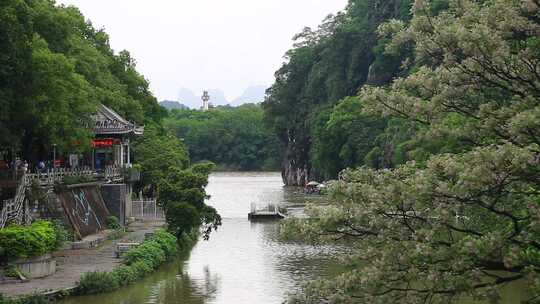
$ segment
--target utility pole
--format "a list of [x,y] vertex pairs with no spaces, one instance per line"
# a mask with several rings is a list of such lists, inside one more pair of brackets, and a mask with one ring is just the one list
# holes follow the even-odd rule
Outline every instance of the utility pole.
[[54,144],[53,145],[53,170],[55,170],[56,166],[56,146],[58,145]]

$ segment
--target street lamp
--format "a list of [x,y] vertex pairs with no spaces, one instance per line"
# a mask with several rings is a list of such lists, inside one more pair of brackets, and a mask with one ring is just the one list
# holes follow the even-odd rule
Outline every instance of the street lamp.
[[56,146],[58,145],[54,144],[53,145],[53,171],[56,167]]

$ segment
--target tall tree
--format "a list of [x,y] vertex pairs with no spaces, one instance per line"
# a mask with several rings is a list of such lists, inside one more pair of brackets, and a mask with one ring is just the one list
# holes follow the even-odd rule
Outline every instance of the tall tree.
[[166,115],[166,111],[159,106],[148,87],[148,81],[136,71],[135,62],[126,50],[116,55],[109,46],[107,34],[102,30],[96,30],[75,7],[56,6],[54,1],[42,0],[29,1],[17,0],[9,0],[0,2],[0,108],[0,143],[3,149],[22,151],[25,158],[36,160],[37,155],[46,156],[54,143],[65,152],[88,148],[91,126],[90,120],[100,103],[111,107],[127,118],[140,124],[158,122]]
[[[327,122],[322,120],[322,114],[345,97],[355,95],[360,87],[367,82],[379,84],[387,82],[400,71],[401,56],[405,54],[392,55],[386,55],[376,48],[379,44],[375,30],[383,22],[391,18],[408,19],[408,12],[410,1],[402,0],[383,1],[379,0],[351,0],[344,12],[326,18],[316,31],[307,28],[295,37],[295,47],[285,55],[286,61],[276,73],[276,81],[267,93],[267,98],[263,105],[267,122],[278,135],[285,148],[282,170],[284,182],[289,185],[302,185],[314,178],[335,175],[338,169],[321,166],[327,161],[337,163],[336,159],[322,159],[312,160],[312,150],[320,151],[322,147],[313,147],[314,143],[322,141],[318,137]],[[356,155],[339,166],[357,162],[353,158],[364,158]]]
[[523,300],[536,304],[540,296],[540,136],[540,77],[538,71],[540,64],[540,3],[509,0],[477,1],[450,1],[449,9],[435,16],[429,1],[416,1],[414,8],[414,17],[409,25],[395,19],[381,27],[380,34],[391,34],[392,42],[387,48],[389,52],[398,50],[404,43],[414,43],[418,69],[409,76],[395,80],[390,87],[365,87],[359,97],[365,104],[367,112],[399,117],[424,126],[415,136],[465,144],[451,144],[451,152],[429,155],[426,162],[410,162],[393,170],[377,170],[365,168],[345,171],[334,187],[332,204],[328,207],[313,209],[314,221],[292,221],[285,231],[294,232],[302,231],[315,239],[345,238],[356,244],[350,270],[334,280],[313,285],[293,301],[311,303],[330,300],[336,303],[387,303],[397,300],[406,303],[447,303],[463,301],[465,296],[500,303],[500,287],[511,282],[521,281]]

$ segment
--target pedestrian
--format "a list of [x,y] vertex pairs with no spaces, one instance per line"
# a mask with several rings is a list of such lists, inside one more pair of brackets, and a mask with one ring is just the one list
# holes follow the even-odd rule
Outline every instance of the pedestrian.
[[23,173],[27,173],[29,165],[27,161],[25,160],[26,161],[22,162],[22,169]]
[[38,171],[42,173],[45,169],[46,166],[44,161],[42,160],[41,159],[38,163]]

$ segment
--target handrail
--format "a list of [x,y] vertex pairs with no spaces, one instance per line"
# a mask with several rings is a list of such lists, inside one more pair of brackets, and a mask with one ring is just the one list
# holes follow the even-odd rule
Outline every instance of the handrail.
[[22,224],[24,213],[25,205],[24,207],[25,200],[25,196],[27,175],[23,174],[18,184],[16,194],[14,200],[5,200],[2,209],[0,213],[0,229],[5,227],[5,226],[9,221],[13,221],[18,224]]
[[[36,181],[38,182],[40,187],[48,188],[53,187],[56,182],[62,182],[65,177],[96,177],[100,176],[99,173],[89,167],[83,167],[79,168],[56,168],[45,172],[31,173],[23,173],[19,181],[14,199],[3,201],[3,205],[0,211],[0,229],[4,228],[7,223],[11,221],[22,225],[26,215],[27,220],[29,215],[25,213],[25,197],[26,189],[30,187]],[[116,179],[123,178],[122,168],[118,166],[106,166],[104,172],[104,179]]]

